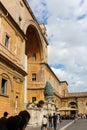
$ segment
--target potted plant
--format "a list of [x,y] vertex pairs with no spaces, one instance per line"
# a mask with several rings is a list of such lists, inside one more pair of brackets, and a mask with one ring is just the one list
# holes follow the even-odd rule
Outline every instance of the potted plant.
[[43,107],[44,103],[44,102],[45,101],[41,100],[37,103],[37,107]]

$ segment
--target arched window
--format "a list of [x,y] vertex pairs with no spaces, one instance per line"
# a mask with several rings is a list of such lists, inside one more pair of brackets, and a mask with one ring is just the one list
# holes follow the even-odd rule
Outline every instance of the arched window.
[[73,108],[77,108],[77,104],[74,102],[70,102],[69,105],[69,107]]

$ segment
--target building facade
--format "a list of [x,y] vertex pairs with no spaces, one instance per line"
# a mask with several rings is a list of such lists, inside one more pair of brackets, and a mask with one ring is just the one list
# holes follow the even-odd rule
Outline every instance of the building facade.
[[[58,78],[51,69],[48,64],[48,54],[47,52],[48,42],[46,39],[46,29],[44,25],[45,24],[39,24],[36,19],[31,9],[26,0],[17,0],[13,1],[9,0],[1,0],[0,3],[0,116],[2,115],[4,111],[7,111],[12,115],[16,114],[21,110],[26,108],[27,103],[35,101],[37,102],[41,100],[46,100],[44,96],[44,89],[46,85],[46,83],[48,80],[51,84],[53,88],[53,101],[55,104],[57,109],[62,107],[65,106],[76,108],[78,109],[78,113],[87,113],[87,93],[78,93],[70,94],[68,91],[68,83],[65,81],[60,81]],[[83,108],[84,105],[84,110]]]

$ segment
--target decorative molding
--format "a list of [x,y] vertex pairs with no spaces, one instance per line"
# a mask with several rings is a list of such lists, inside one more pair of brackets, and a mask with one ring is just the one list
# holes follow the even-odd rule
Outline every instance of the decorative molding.
[[5,57],[0,54],[0,61],[5,64],[7,64],[5,65],[9,67],[13,70],[16,71],[22,75],[25,76],[27,75],[26,71],[22,69],[18,66]]
[[26,36],[23,31],[15,21],[7,10],[0,1],[0,8],[3,13],[4,14],[0,16],[4,16],[2,17],[7,18],[14,27],[17,33],[18,31],[19,35],[20,33],[21,35],[25,40],[26,38]]

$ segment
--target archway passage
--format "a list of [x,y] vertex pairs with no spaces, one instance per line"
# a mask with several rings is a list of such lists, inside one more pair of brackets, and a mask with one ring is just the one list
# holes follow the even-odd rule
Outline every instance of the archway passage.
[[77,103],[75,102],[70,102],[69,105],[69,107],[74,108],[76,110],[72,110],[70,114],[73,115],[75,115],[77,112]]
[[27,40],[26,39],[25,53],[28,57],[29,63],[35,61],[33,62],[37,61],[35,62],[40,62],[41,60],[41,51],[42,53],[41,48],[42,50],[41,46],[41,42],[40,37],[36,28],[32,25],[30,25],[27,30],[26,34]]

